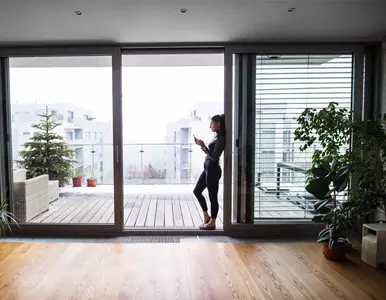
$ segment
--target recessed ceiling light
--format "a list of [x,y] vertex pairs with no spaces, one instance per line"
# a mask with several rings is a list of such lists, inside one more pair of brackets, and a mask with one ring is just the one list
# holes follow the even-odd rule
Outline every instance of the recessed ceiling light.
[[81,16],[83,14],[82,11],[74,11],[74,14],[78,16]]
[[295,8],[290,8],[289,7],[288,12],[293,12],[297,9]]
[[188,9],[186,8],[181,8],[180,11],[180,13],[184,14],[188,12]]

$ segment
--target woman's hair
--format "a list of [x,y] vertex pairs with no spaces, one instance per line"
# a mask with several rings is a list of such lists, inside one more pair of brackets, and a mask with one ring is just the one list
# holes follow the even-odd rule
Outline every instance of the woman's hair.
[[214,115],[211,119],[212,121],[217,123],[218,121],[220,124],[220,126],[218,134],[223,135],[227,134],[226,133],[225,122],[225,116],[223,113],[222,115],[216,114],[218,115]]

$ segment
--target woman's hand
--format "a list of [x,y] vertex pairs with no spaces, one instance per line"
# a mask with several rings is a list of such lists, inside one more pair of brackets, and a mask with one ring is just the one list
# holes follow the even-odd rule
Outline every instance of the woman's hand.
[[203,141],[199,139],[196,141],[196,144],[200,146],[202,148],[206,148],[206,146],[204,142],[205,141]]

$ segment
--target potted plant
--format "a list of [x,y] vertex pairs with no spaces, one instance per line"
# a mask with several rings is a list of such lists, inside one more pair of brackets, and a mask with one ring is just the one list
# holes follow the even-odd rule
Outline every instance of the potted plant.
[[92,176],[88,178],[87,179],[87,187],[96,187],[96,178]]
[[82,185],[82,181],[84,176],[85,175],[81,173],[77,170],[75,170],[73,176],[72,180],[73,184],[73,187],[81,187]]
[[0,237],[5,235],[7,231],[11,231],[11,229],[10,224],[14,224],[18,225],[16,216],[8,211],[7,196],[6,192],[4,192],[0,197]]
[[317,242],[323,243],[323,252],[325,257],[330,260],[337,261],[344,260],[347,247],[349,245],[347,237],[345,235],[345,230],[353,226],[350,220],[349,214],[351,207],[346,203],[339,203],[338,199],[338,195],[343,192],[347,188],[349,180],[349,167],[346,165],[338,167],[337,160],[331,164],[327,163],[311,168],[312,177],[306,187],[307,191],[320,201],[314,203],[314,208],[317,213],[313,218],[312,221],[326,224],[326,227],[320,231]]

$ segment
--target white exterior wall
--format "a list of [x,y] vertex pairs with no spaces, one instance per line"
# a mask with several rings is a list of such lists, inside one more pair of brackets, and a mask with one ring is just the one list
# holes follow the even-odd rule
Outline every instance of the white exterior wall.
[[198,138],[204,140],[206,144],[210,143],[214,136],[209,127],[211,117],[216,114],[220,114],[224,111],[222,103],[208,103],[202,102],[196,104],[188,118],[181,119],[173,123],[167,124],[166,137],[166,143],[170,144],[174,143],[179,144],[174,146],[166,146],[166,178],[169,183],[195,183],[203,169],[203,164],[205,157],[204,153],[194,142],[193,134]]
[[91,176],[93,161],[92,149],[95,149],[94,158],[94,175],[99,183],[112,184],[113,167],[112,130],[112,124],[91,119],[87,120],[87,116],[92,117],[91,112],[72,105],[57,103],[53,104],[12,104],[12,137],[13,159],[19,159],[19,152],[23,145],[37,130],[31,127],[41,119],[37,114],[45,112],[47,106],[49,111],[54,111],[54,115],[53,120],[62,124],[56,128],[55,132],[64,138],[64,139],[76,152],[75,165],[80,172],[85,173],[86,177]]

